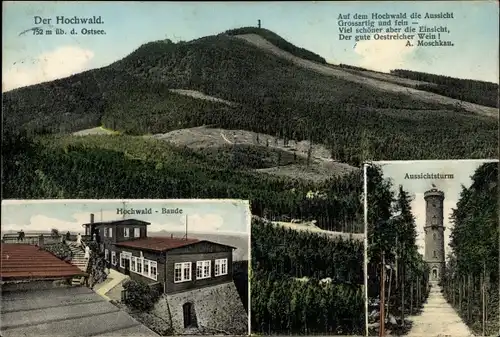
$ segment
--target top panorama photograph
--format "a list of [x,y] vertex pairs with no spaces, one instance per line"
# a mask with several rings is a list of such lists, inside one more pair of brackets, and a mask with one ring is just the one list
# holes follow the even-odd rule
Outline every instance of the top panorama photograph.
[[[319,186],[354,174],[361,183],[360,167],[363,161],[483,158],[498,158],[498,5],[491,1],[414,2],[394,2],[164,3],[142,2],[116,3],[4,2],[3,7],[2,145],[4,198],[26,199],[53,198],[250,198],[254,214],[279,208],[289,200],[292,188],[314,191]],[[346,38],[351,27],[356,13],[375,25],[363,38]],[[379,38],[390,29],[416,27],[411,40]],[[418,43],[423,39],[447,40],[451,44]],[[411,13],[421,13],[421,20],[410,19]],[[90,29],[100,34],[87,34]],[[419,34],[429,30],[437,33]]]

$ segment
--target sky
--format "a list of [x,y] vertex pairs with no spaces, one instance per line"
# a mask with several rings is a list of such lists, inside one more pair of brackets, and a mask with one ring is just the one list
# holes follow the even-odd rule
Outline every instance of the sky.
[[[381,71],[399,68],[464,78],[483,80],[498,83],[498,24],[499,16],[497,1],[445,1],[315,2],[211,2],[207,3],[155,2],[49,2],[12,2],[3,2],[2,38],[3,48],[2,68],[3,72],[2,92],[24,86],[66,77],[85,70],[102,67],[124,57],[145,43],[168,38],[175,42],[182,40],[187,41],[204,36],[217,34],[233,28],[257,25],[257,19],[261,20],[263,28],[270,29],[292,43],[321,55],[330,63],[343,63]],[[455,47],[405,47],[406,40],[392,41],[353,41],[339,40],[339,28],[337,20],[340,14],[405,13],[453,12],[455,19],[427,21],[428,26],[445,23],[450,31],[449,38],[454,43]],[[100,16],[104,24],[96,25],[65,25],[56,23],[56,16],[63,16],[67,18]],[[22,32],[37,26],[43,30],[60,28],[66,31],[67,35],[34,35],[34,31]],[[82,28],[105,30],[106,35],[81,35]],[[35,16],[53,21],[49,24],[35,22]],[[72,28],[81,34],[73,35],[69,34]]]
[[[90,222],[90,214],[94,213],[95,221],[107,221],[124,219],[123,215],[117,213],[117,209],[125,208],[126,210],[151,208],[152,215],[128,215],[124,218],[132,218],[150,222],[147,232],[155,232],[163,230],[170,232],[185,231],[185,220],[187,214],[188,224],[188,233],[228,234],[249,235],[250,221],[251,217],[248,202],[239,200],[111,200],[79,200],[2,200],[2,212],[1,219],[2,231],[17,230],[22,229],[26,232],[33,231],[49,231],[53,228],[57,228],[61,232],[67,231],[84,234],[82,224]],[[181,209],[183,214],[162,214],[163,207],[170,210]]]
[[[460,198],[461,186],[469,187],[472,183],[471,177],[474,173],[476,169],[486,162],[491,161],[499,162],[496,160],[435,160],[433,161],[408,161],[374,162],[374,164],[381,166],[384,178],[389,178],[392,182],[394,191],[397,193],[400,184],[413,198],[411,205],[415,218],[417,230],[417,243],[420,253],[424,255],[424,241],[425,207],[424,192],[432,188],[432,183],[438,189],[444,192],[444,216],[445,238],[445,254],[447,257],[451,250],[449,246],[452,224],[449,218],[453,209]],[[405,179],[408,172],[408,178],[413,174],[430,173],[445,175],[453,175],[453,179],[409,179]]]

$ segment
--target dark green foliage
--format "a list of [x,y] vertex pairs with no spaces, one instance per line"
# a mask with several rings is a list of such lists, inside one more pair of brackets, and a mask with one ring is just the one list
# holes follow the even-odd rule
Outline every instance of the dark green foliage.
[[353,70],[360,71],[373,71],[362,67],[355,66],[344,64],[339,64],[338,66],[342,68]]
[[[64,79],[15,90],[4,93],[4,130],[28,129],[37,132],[68,132],[102,125],[120,131],[133,134],[169,132],[174,129],[210,124],[226,128],[250,130],[301,141],[310,137],[313,142],[327,145],[335,159],[358,166],[364,160],[386,160],[475,158],[496,157],[498,153],[497,120],[458,111],[454,107],[426,103],[402,94],[384,92],[352,82],[319,74],[299,67],[227,34],[198,39],[187,43],[153,42],[144,45],[125,58],[107,67],[78,74]],[[196,90],[236,103],[231,106],[183,96],[169,92],[170,87]]]
[[[369,259],[368,270],[368,295],[370,299],[379,298],[381,286],[381,270],[382,252],[385,258],[385,264],[392,266],[393,271],[392,282],[386,282],[385,287],[386,292],[385,297],[389,306],[389,312],[400,318],[403,306],[405,315],[413,314],[421,308],[428,295],[428,278],[429,272],[428,267],[419,253],[415,242],[417,237],[415,221],[411,208],[411,200],[403,185],[399,187],[397,194],[393,192],[391,182],[383,176],[380,167],[373,165],[367,168],[368,186],[368,255]],[[403,290],[405,294],[405,300],[402,306],[402,294]],[[386,276],[391,275],[388,269]],[[389,287],[391,290],[389,297]]]
[[55,244],[47,244],[43,246],[43,249],[51,253],[60,259],[66,261],[70,261],[72,257],[72,253],[68,246],[66,244],[62,243],[57,243]]
[[260,36],[281,49],[288,52],[293,55],[304,59],[316,62],[323,64],[326,64],[326,60],[321,56],[303,48],[298,47],[292,44],[281,37],[275,33],[266,29],[253,27],[241,27],[243,28],[234,29],[226,31],[226,34],[230,35],[234,35],[255,34]]
[[252,270],[261,270],[272,271],[276,274],[299,278],[306,277],[320,279],[330,277],[334,282],[359,284],[363,284],[363,243],[356,241],[333,240],[325,236],[316,233],[302,232],[270,224],[262,220],[253,219],[252,224]]
[[431,74],[406,70],[397,69],[391,71],[391,74],[402,78],[406,78],[431,83],[417,86],[417,89],[433,92],[441,95],[469,102],[491,107],[498,107],[498,89],[499,91],[498,84],[475,80],[453,78],[453,77]]
[[485,163],[477,169],[472,177],[472,185],[468,188],[463,187],[460,197],[455,209],[453,210],[451,219],[453,223],[450,246],[453,250],[447,268],[446,277],[443,283],[446,298],[455,308],[467,324],[478,334],[482,334],[482,293],[481,288],[483,284],[487,292],[486,301],[487,320],[485,328],[485,335],[492,335],[498,331],[498,306],[499,302],[498,291],[499,274],[498,263],[499,242],[498,221],[498,163]]
[[[69,137],[46,137],[29,144],[37,151],[15,153],[4,159],[5,166],[3,179],[4,197],[23,199],[54,198],[221,198],[238,198],[251,200],[253,214],[274,217],[287,216],[291,218],[315,219],[319,227],[332,230],[362,231],[362,221],[352,217],[353,211],[362,214],[362,205],[359,198],[362,188],[362,176],[360,171],[340,178],[333,178],[320,184],[316,184],[221,166],[206,161],[193,151],[186,148],[176,148],[162,141],[143,139],[139,137],[117,136]],[[322,191],[328,196],[324,199],[306,199],[307,191]],[[16,158],[18,165],[11,163],[9,158]]]
[[123,283],[123,287],[126,292],[124,303],[132,308],[142,311],[149,311],[159,299],[161,294],[156,287],[151,287],[146,283],[142,281],[128,280]]
[[233,279],[239,296],[241,300],[246,311],[248,312],[249,304],[248,288],[249,282],[249,266],[248,261],[233,261]]
[[96,241],[91,241],[84,243],[89,246],[91,252],[86,271],[89,275],[89,286],[92,288],[94,285],[105,281],[107,277],[106,271],[107,263],[104,257],[104,252],[101,251],[99,246]]
[[[252,221],[252,266],[251,289],[252,328],[254,333],[275,334],[360,334],[364,326],[364,298],[360,285],[363,281],[363,242],[347,241],[334,241],[322,235],[305,232],[300,232],[275,226],[255,217]],[[332,283],[320,284],[319,279],[331,277]],[[302,277],[308,277],[308,281],[296,280]]]
[[318,280],[310,280],[306,282],[298,281],[288,277],[275,277],[266,273],[255,272],[251,277],[252,301],[252,333],[265,334],[320,334],[339,335],[362,334],[364,323],[364,299],[362,291],[359,285],[351,284],[319,284]]

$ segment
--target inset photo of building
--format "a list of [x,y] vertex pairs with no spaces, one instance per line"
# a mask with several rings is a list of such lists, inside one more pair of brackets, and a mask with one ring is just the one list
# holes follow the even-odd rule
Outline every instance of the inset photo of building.
[[[33,200],[29,201],[3,201],[2,206],[2,264],[0,270],[2,289],[2,336],[45,334],[87,336],[90,330],[93,336],[108,334],[171,335],[226,334],[247,335],[249,330],[249,302],[248,267],[251,217],[248,202],[239,200]],[[63,318],[72,324],[62,325],[58,322]]]
[[394,161],[365,164],[365,217],[367,232],[366,254],[367,258],[366,279],[368,290],[366,301],[368,310],[367,318],[370,335],[384,335],[391,331],[415,336],[448,335],[454,336],[493,335],[497,332],[498,314],[499,231],[498,226],[498,160],[443,160],[439,161]]

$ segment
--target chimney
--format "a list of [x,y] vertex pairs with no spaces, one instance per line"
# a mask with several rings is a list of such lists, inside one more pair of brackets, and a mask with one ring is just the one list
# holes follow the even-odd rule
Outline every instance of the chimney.
[[90,222],[91,224],[94,223],[94,215],[92,212],[90,215]]

